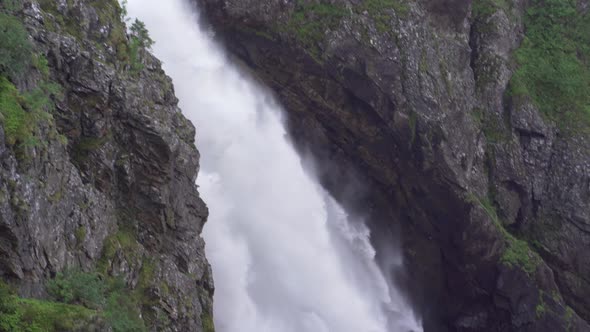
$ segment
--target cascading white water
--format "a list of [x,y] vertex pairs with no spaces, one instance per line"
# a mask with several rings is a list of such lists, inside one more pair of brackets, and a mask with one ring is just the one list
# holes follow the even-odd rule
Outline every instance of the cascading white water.
[[163,61],[165,70],[173,79],[183,112],[197,126],[197,143],[202,155],[199,179],[200,191],[211,212],[204,233],[207,254],[212,266],[216,287],[214,311],[217,332],[356,332],[417,331],[421,329],[410,309],[384,277],[374,261],[375,253],[369,241],[369,231],[361,222],[351,222],[341,207],[304,170],[301,161],[287,139],[278,107],[266,93],[238,72],[212,40],[213,36],[199,28],[197,16],[192,7],[183,0],[129,0],[129,13],[144,21],[155,41],[154,52]]

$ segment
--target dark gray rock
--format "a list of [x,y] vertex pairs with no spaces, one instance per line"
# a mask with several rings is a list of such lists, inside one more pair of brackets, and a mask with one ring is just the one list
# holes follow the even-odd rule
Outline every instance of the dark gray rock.
[[[127,40],[125,35],[115,35],[115,31],[124,31],[116,1],[81,1],[66,1],[24,1],[23,17],[36,51],[48,58],[51,79],[62,87],[63,95],[55,98],[56,108],[35,128],[35,134],[42,143],[26,147],[24,153],[4,140],[4,130],[0,130],[0,277],[17,287],[21,296],[46,297],[45,282],[65,269],[79,269],[89,272],[98,271],[107,275],[122,277],[130,289],[141,293],[146,303],[139,303],[143,318],[151,331],[203,331],[203,318],[211,318],[213,285],[210,268],[204,254],[204,242],[200,235],[209,211],[197,192],[195,181],[199,167],[199,154],[194,145],[194,128],[178,108],[171,81],[161,69],[160,62],[147,52],[141,54],[142,69],[133,71],[118,47]],[[32,67],[27,81],[19,85],[21,90],[39,83],[40,77]]]
[[[354,211],[369,216],[377,248],[380,241],[395,241],[388,233],[400,231],[408,276],[398,278],[423,317],[426,331],[543,331],[590,330],[586,320],[590,320],[590,290],[588,286],[589,201],[588,138],[582,135],[565,135],[526,100],[514,101],[505,93],[513,72],[512,54],[523,37],[523,17],[527,3],[517,0],[482,17],[474,14],[472,1],[425,0],[400,2],[400,7],[359,10],[363,1],[333,0],[327,5],[345,10],[335,24],[321,23],[312,7],[300,6],[315,1],[269,1],[195,0],[228,49],[270,87],[287,110],[291,135],[301,151],[313,153],[319,162],[323,185]],[[366,186],[359,191],[342,186],[351,176]],[[293,11],[303,11],[307,21],[296,21]]]

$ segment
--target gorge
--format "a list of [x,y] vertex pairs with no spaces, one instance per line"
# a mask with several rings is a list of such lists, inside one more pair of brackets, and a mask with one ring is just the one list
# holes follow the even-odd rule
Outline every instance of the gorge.
[[587,0],[168,0],[131,0],[122,4],[114,0],[1,0],[0,15],[0,331],[195,331],[202,332],[381,331],[484,331],[590,331],[590,143],[588,136],[590,125],[590,6]]

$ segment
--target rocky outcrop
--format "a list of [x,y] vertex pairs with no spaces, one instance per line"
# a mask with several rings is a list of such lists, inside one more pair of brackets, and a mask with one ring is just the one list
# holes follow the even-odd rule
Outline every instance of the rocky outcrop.
[[[266,1],[196,0],[199,7],[228,49],[270,87],[287,111],[290,132],[302,153],[311,152],[318,161],[323,184],[339,199],[359,213],[370,215],[376,247],[382,241],[393,241],[392,233],[401,233],[407,272],[397,277],[423,317],[426,331],[590,331],[590,292],[588,244],[590,240],[589,138],[584,131],[577,131],[540,111],[533,99],[509,91],[516,65],[513,54],[524,38],[525,11],[536,2],[439,0],[401,1],[394,0]],[[365,184],[363,190],[349,190],[343,186],[343,177]],[[583,4],[577,7],[582,22],[588,21]]]
[[48,81],[59,86],[61,93],[52,93],[50,101],[27,134],[27,140],[5,140],[6,124],[0,130],[0,275],[5,282],[15,287],[21,297],[47,298],[46,283],[60,272],[73,270],[98,274],[101,279],[122,278],[134,305],[138,306],[145,325],[151,331],[212,331],[212,298],[213,286],[210,268],[204,255],[204,243],[200,234],[209,213],[195,186],[200,157],[194,145],[194,126],[181,114],[170,78],[165,75],[158,60],[148,52],[132,45],[121,19],[121,9],[116,1],[62,1],[42,0],[19,3],[13,14],[25,23],[36,58],[47,60],[45,64],[32,66],[12,81],[23,94]]

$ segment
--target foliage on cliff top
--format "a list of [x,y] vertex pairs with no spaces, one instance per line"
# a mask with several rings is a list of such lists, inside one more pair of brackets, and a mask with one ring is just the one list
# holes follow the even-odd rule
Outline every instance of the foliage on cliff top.
[[522,44],[515,54],[516,59],[519,66],[511,82],[511,93],[515,96],[529,96],[535,104],[547,117],[570,129],[585,129],[590,127],[590,14],[578,12],[576,0],[532,0],[531,5],[525,17],[526,34]]

